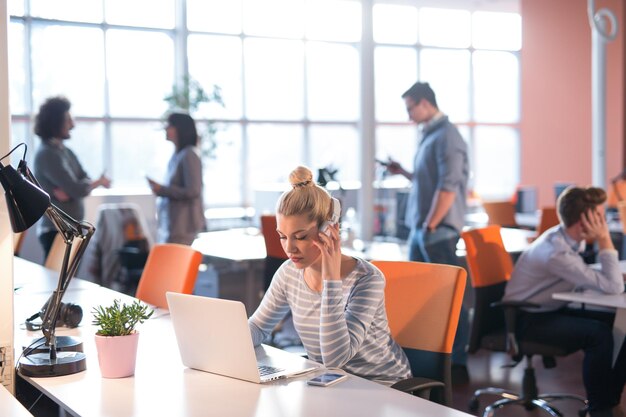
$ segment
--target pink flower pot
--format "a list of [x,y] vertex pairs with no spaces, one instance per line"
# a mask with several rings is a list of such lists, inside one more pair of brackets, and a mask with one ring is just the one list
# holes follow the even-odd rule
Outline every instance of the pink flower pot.
[[95,335],[95,340],[98,353],[98,358],[102,377],[107,378],[121,378],[134,375],[139,334],[140,333],[136,332],[129,335],[123,336],[105,336]]

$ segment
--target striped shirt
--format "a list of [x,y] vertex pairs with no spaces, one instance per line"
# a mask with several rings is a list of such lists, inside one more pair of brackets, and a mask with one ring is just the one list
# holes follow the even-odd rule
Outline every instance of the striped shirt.
[[350,373],[388,385],[411,376],[408,360],[401,348],[390,336],[384,301],[385,280],[383,274],[368,262],[358,259],[356,266],[349,275],[341,280],[324,280],[321,294],[311,290],[304,281],[303,270],[297,269],[291,261],[286,261],[275,274],[268,290],[259,307],[248,321],[255,346],[263,342],[283,317],[291,310],[295,329],[301,339],[309,359],[321,363],[328,368],[341,368]]

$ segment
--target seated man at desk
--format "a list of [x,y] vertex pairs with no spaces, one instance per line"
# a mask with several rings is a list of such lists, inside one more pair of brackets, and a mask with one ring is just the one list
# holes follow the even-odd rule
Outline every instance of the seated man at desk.
[[326,368],[341,368],[350,373],[388,385],[411,376],[408,360],[400,346],[391,338],[384,302],[384,275],[369,262],[341,254],[338,220],[339,202],[331,197],[326,190],[314,183],[311,171],[305,167],[299,167],[290,174],[290,182],[293,188],[280,197],[277,207],[277,229],[283,249],[289,258],[276,272],[259,307],[248,321],[255,346],[261,344],[285,315],[291,310],[295,328],[310,359],[323,364]]
[[[614,249],[604,214],[605,192],[599,188],[570,187],[561,194],[557,202],[557,207],[560,224],[548,230],[532,243],[518,260],[505,291],[504,301],[525,301],[537,304],[538,308],[529,309],[520,315],[518,331],[521,336],[584,351],[583,379],[589,404],[589,416],[624,416],[623,411],[618,408],[626,378],[626,354],[622,351],[613,368],[613,339],[611,327],[615,314],[609,313],[577,310],[568,308],[566,302],[552,299],[552,293],[585,289],[592,289],[609,294],[618,294],[624,291],[624,283],[618,260],[618,252]],[[585,263],[579,253],[585,241],[595,241],[599,248],[598,258],[601,265],[601,270],[594,270]]]

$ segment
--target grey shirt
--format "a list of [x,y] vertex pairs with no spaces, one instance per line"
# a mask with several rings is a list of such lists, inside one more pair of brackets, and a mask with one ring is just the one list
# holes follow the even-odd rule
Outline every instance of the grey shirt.
[[466,208],[466,192],[469,170],[467,146],[457,129],[449,120],[447,116],[443,116],[423,127],[423,138],[420,143],[414,159],[414,168],[412,180],[412,187],[408,198],[405,221],[408,228],[421,228],[426,219],[431,207],[435,193],[440,190],[455,192],[455,199],[451,207],[442,220],[440,224],[452,227],[458,232],[462,230]]
[[157,204],[158,216],[158,239],[160,243],[169,242],[190,244],[197,233],[206,229],[202,193],[203,188],[202,177],[202,163],[194,148],[189,146],[175,153],[169,160],[166,180],[157,193],[159,197]]
[[[76,220],[84,220],[84,204],[83,200],[91,191],[91,180],[82,167],[75,154],[68,148],[60,144],[46,140],[41,142],[34,159],[33,173],[43,189],[49,194],[52,203]],[[56,230],[54,224],[44,215],[38,224],[38,234]],[[60,189],[69,196],[69,200],[64,202],[57,200],[54,194],[53,189]]]
[[624,291],[624,281],[620,270],[617,251],[613,249],[601,250],[598,255],[601,269],[596,270],[587,265],[579,254],[583,242],[577,242],[565,233],[564,228],[560,225],[552,228],[542,234],[520,257],[517,261],[510,280],[507,284],[503,301],[527,301],[539,304],[541,308],[529,310],[534,312],[553,311],[565,306],[568,302],[552,299],[552,293],[571,291],[577,289],[592,289],[611,294],[617,294]]

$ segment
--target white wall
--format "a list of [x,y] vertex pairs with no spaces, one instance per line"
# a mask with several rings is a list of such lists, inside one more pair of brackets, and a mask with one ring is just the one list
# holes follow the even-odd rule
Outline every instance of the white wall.
[[[6,347],[13,358],[13,285],[12,234],[9,221],[4,196],[0,203],[0,318],[0,347]],[[8,24],[7,5],[5,1],[0,1],[0,93],[0,130],[0,157],[8,152],[10,144],[10,117],[8,87],[9,89],[8,74]],[[4,385],[13,393],[12,377],[11,382]],[[12,360],[8,363],[12,368]],[[6,159],[3,163],[8,164]],[[12,376],[12,372],[7,373]]]

